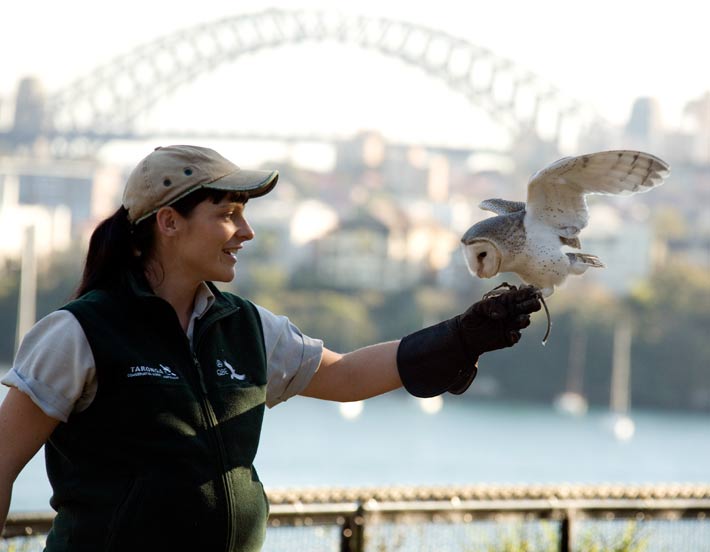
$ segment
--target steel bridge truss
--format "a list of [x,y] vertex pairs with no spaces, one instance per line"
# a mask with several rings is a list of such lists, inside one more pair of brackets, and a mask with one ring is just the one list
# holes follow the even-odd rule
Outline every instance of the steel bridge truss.
[[534,135],[556,145],[566,127],[575,128],[577,132],[597,118],[588,106],[565,98],[558,89],[529,71],[474,44],[426,26],[380,18],[345,15],[323,11],[294,11],[270,9],[265,11],[229,17],[178,31],[142,45],[94,70],[49,98],[44,133],[61,150],[73,141],[82,141],[90,149],[113,139],[130,139],[135,138],[134,123],[160,100],[224,64],[232,63],[241,56],[287,45],[315,41],[335,41],[373,51],[419,68],[432,77],[444,81],[449,88],[489,114],[494,121],[510,131],[512,136]]

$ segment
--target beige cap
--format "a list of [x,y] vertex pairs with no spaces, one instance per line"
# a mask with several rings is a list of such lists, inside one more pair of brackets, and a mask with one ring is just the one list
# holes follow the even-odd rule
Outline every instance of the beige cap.
[[212,149],[196,146],[174,145],[165,147],[158,147],[140,162],[130,174],[125,186],[122,203],[128,211],[128,218],[131,223],[137,224],[163,207],[172,203],[200,188],[247,192],[250,197],[259,197],[271,191],[278,181],[278,172],[274,170],[243,170]]

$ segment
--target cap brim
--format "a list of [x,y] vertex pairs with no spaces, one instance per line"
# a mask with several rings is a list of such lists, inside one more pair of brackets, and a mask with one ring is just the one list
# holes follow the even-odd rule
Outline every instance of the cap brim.
[[263,196],[271,191],[277,183],[279,175],[278,171],[274,170],[241,170],[241,169],[202,186],[202,187],[222,190],[245,192],[252,198]]

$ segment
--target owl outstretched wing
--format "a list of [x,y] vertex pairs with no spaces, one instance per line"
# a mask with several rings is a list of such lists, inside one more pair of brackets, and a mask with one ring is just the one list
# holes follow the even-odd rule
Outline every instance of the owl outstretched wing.
[[566,157],[555,162],[534,174],[528,185],[527,211],[526,221],[537,221],[557,229],[561,238],[575,238],[588,223],[588,214],[585,196],[589,194],[603,194],[626,195],[647,191],[661,184],[670,173],[669,165],[659,158],[644,152],[624,150],[600,152],[576,157]]

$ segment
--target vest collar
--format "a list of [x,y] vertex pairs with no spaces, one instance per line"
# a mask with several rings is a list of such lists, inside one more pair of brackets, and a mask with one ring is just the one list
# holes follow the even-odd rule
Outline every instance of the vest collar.
[[[238,310],[217,288],[213,283],[208,281],[206,284],[209,290],[214,295],[214,300],[212,304],[200,317],[204,319],[207,318],[211,319],[218,318],[235,311]],[[140,299],[158,299],[163,300],[154,293],[147,280],[143,272],[132,271],[127,274],[127,283],[129,291],[135,296]]]
[[157,297],[150,286],[143,272],[133,271],[129,271],[126,280],[130,292],[136,296],[145,298],[150,297]]

